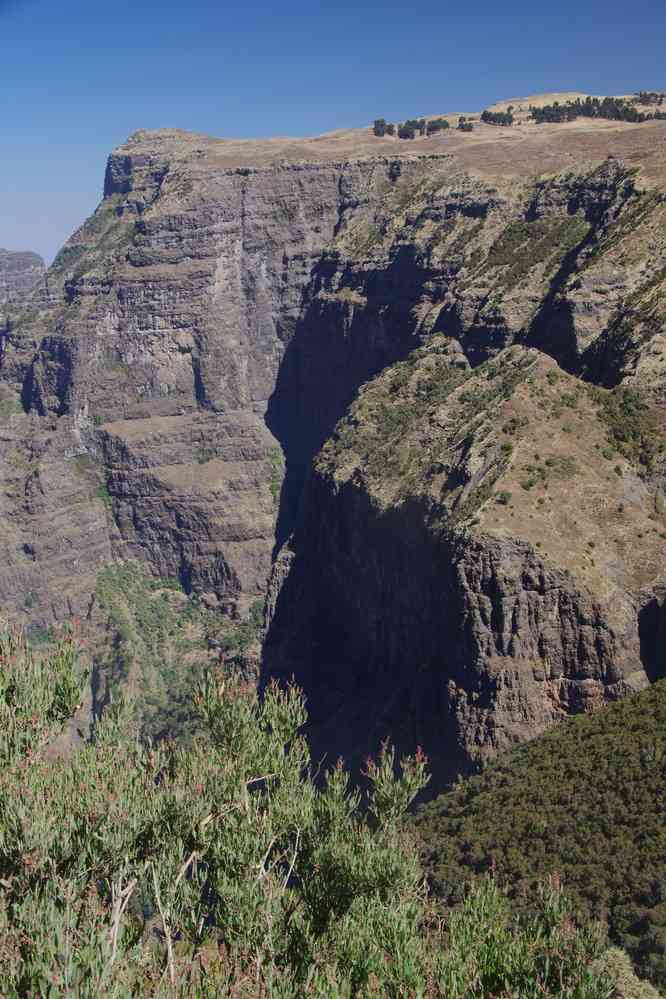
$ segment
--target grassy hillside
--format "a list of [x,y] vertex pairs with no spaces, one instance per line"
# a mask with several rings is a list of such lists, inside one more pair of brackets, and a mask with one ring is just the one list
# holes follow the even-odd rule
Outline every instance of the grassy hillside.
[[507,881],[517,908],[530,908],[538,881],[550,875],[559,879],[584,915],[607,920],[612,935],[631,955],[639,972],[665,988],[666,972],[666,681],[659,681],[649,689],[593,714],[577,717],[492,763],[485,771],[420,809],[416,819],[424,860],[436,892],[450,904],[461,899],[465,884],[491,870]]

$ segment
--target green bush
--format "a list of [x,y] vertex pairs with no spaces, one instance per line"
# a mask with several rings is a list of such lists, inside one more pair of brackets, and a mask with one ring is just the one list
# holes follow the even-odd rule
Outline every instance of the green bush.
[[393,752],[386,744],[364,770],[365,794],[353,789],[340,762],[315,783],[301,730],[307,716],[298,690],[270,687],[260,702],[254,689],[210,674],[197,701],[209,735],[185,748],[142,748],[133,736],[127,713],[118,702],[97,727],[94,741],[67,755],[49,753],[48,743],[79,703],[82,679],[72,642],[66,638],[48,658],[35,659],[21,636],[5,629],[0,638],[0,721],[0,979],[3,997],[124,997],[140,996],[219,997],[441,997],[463,999],[571,997],[577,999],[608,999],[611,989],[607,975],[591,969],[603,946],[597,933],[575,929],[559,891],[543,892],[538,916],[517,922],[497,885],[485,883],[444,923],[429,903],[416,858],[404,831],[403,812],[427,781],[423,754],[402,760],[398,777]]
[[493,762],[482,772],[424,807],[416,818],[423,845],[423,857],[435,890],[448,906],[458,903],[465,885],[484,878],[490,870],[510,886],[516,908],[527,911],[537,896],[539,884],[548,876],[559,876],[581,917],[607,920],[612,937],[629,952],[640,972],[663,987],[666,983],[666,828],[663,817],[663,788],[666,753],[666,681],[658,681],[647,690],[598,711],[562,722],[556,728]]
[[[647,402],[638,391],[625,387],[619,387],[609,392],[598,389],[591,389],[592,396],[599,406],[599,415],[607,425],[610,444],[637,467],[648,473],[654,471],[657,458],[663,444],[663,428]],[[614,451],[605,447],[602,452],[605,457],[614,456]]]

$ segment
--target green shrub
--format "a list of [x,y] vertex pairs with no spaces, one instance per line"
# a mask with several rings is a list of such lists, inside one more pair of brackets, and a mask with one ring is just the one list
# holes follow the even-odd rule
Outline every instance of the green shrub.
[[663,785],[666,756],[666,681],[659,681],[647,690],[593,713],[562,722],[549,732],[492,762],[480,776],[472,777],[419,811],[416,824],[423,842],[423,857],[436,891],[449,906],[459,902],[464,885],[483,879],[490,870],[510,887],[516,910],[528,911],[538,898],[538,885],[546,876],[559,876],[581,917],[606,919],[613,939],[629,952],[640,972],[662,987],[666,984],[666,831],[663,819]]
[[253,689],[210,674],[197,701],[208,735],[185,749],[166,746],[146,750],[135,742],[124,707],[118,701],[96,728],[94,741],[67,755],[49,756],[46,744],[80,702],[81,679],[72,642],[67,640],[49,657],[36,661],[20,635],[5,631],[1,637],[0,714],[0,978],[4,999],[36,996],[123,999],[134,996],[207,997],[403,997],[608,999],[611,989],[606,972],[591,969],[604,944],[596,932],[576,929],[559,890],[542,891],[538,916],[517,920],[496,884],[483,883],[444,924],[428,901],[417,860],[404,829],[403,813],[427,780],[423,755],[402,759],[398,776],[393,752],[386,744],[364,770],[365,794],[353,789],[341,762],[315,783],[301,730],[306,718],[302,697],[295,688],[268,687],[261,702]]
[[[663,430],[652,410],[639,391],[625,387],[620,387],[610,392],[599,389],[590,390],[599,407],[599,415],[607,426],[610,445],[640,469],[652,473],[663,439]],[[608,447],[602,451],[605,458],[615,453]]]
[[[481,273],[493,268],[501,267],[506,269],[501,280],[507,290],[511,290],[521,282],[537,264],[547,263],[549,270],[555,268],[564,256],[581,242],[589,231],[589,224],[579,215],[545,217],[529,221],[521,219],[509,223],[492,245]],[[553,370],[546,375],[550,384],[556,384],[558,376]]]
[[99,499],[101,499],[104,504],[111,513],[113,509],[113,501],[107,485],[106,483],[102,483],[99,487],[97,493]]
[[269,449],[267,456],[270,469],[270,480],[269,484],[271,493],[273,500],[277,503],[279,498],[285,471],[284,455],[280,447],[276,446]]

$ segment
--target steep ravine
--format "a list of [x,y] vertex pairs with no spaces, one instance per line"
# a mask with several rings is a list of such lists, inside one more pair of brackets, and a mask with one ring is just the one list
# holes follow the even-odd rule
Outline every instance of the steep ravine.
[[[476,413],[489,427],[483,454],[468,468],[465,435],[450,454],[446,412],[433,429],[430,411],[400,398],[401,386],[382,403],[381,422],[394,430],[384,464],[447,438],[430,478],[446,477],[458,511],[437,508],[430,491],[410,483],[386,502],[381,463],[374,484],[312,461],[343,418],[348,456],[365,427],[353,403],[362,386],[410,367],[413,349],[432,343],[447,371],[469,379],[512,346],[537,346],[570,371],[604,384],[645,384],[651,405],[660,403],[664,341],[655,291],[664,265],[662,196],[613,155],[591,162],[572,132],[567,169],[542,178],[488,172],[480,144],[478,170],[434,140],[413,147],[361,137],[338,145],[247,146],[167,130],[135,135],[109,159],[102,204],[64,248],[26,307],[0,333],[0,383],[8,408],[2,420],[3,474],[0,601],[14,617],[40,625],[79,614],[92,621],[96,579],[110,562],[133,559],[230,616],[243,617],[270,586],[265,674],[297,675],[308,690],[320,746],[356,754],[390,731],[406,746],[423,741],[447,773],[543,728],[569,711],[619,695],[657,671],[650,621],[661,622],[660,547],[650,522],[645,572],[625,580],[619,541],[597,569],[578,567],[565,551],[538,552],[550,529],[533,511],[509,504],[514,516],[498,536],[476,527],[463,547],[447,521],[466,506],[483,508],[502,469],[490,457],[503,443],[483,398]],[[657,468],[644,480],[627,466],[622,503],[642,524],[655,504]],[[609,495],[621,481],[612,464],[600,476]],[[550,360],[537,379],[545,393],[549,388]],[[604,156],[615,148],[611,132],[602,134]],[[403,418],[412,409],[419,419],[408,429]],[[423,436],[408,448],[402,435]]]
[[269,627],[264,651],[266,671],[302,683],[311,703],[311,733],[315,750],[358,760],[389,734],[406,750],[421,743],[431,755],[439,785],[512,744],[534,735],[569,713],[589,710],[665,673],[659,628],[663,630],[663,567],[666,554],[666,520],[653,514],[659,486],[639,477],[631,463],[608,448],[608,430],[596,395],[538,352],[513,347],[471,372],[462,371],[443,336],[368,384],[318,456],[306,488],[301,521],[277,560],[269,593]]
[[[645,254],[621,269],[609,256],[622,257],[622,235],[636,239],[636,226],[657,228],[664,214],[663,200],[636,188],[634,172],[612,158],[583,174],[567,174],[531,184],[489,183],[456,171],[452,164],[425,163],[405,177],[396,169],[391,184],[381,190],[381,197],[358,207],[314,269],[282,361],[267,413],[267,423],[281,443],[287,459],[286,506],[281,541],[287,536],[310,462],[364,382],[433,334],[443,333],[450,337],[450,349],[475,366],[514,342],[539,347],[572,373],[589,374],[612,327],[627,291],[638,297],[659,269]],[[617,385],[616,358],[606,369],[597,361],[594,381]]]

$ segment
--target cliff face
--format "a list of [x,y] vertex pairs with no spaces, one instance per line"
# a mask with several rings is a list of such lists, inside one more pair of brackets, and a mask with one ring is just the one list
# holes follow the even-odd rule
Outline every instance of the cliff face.
[[[303,324],[288,348],[275,395],[299,407],[294,434],[285,433],[287,465],[299,473],[355,392],[343,393],[341,376],[374,349],[373,362],[387,374],[366,386],[313,463],[295,532],[276,561],[269,593],[265,672],[295,677],[308,692],[315,749],[360,759],[389,733],[406,748],[426,744],[442,781],[571,713],[591,709],[666,672],[663,651],[657,651],[663,622],[664,537],[662,439],[664,366],[661,288],[666,247],[658,235],[665,208],[662,194],[637,185],[636,171],[613,157],[594,167],[521,184],[428,167],[365,208],[335,240],[316,279],[309,308],[319,321]],[[455,384],[465,371],[468,412],[433,407],[441,390],[430,369],[431,357],[398,361],[418,342],[438,346]],[[469,369],[492,381],[510,346],[532,349],[529,395],[514,398],[514,376],[505,376],[501,407]],[[589,395],[581,376],[624,392]],[[322,354],[320,331],[330,331]]]
[[515,742],[535,734],[569,713],[588,710],[646,684],[645,626],[640,617],[663,573],[666,533],[658,484],[648,482],[630,461],[610,445],[606,409],[612,395],[583,385],[538,351],[513,346],[471,371],[464,368],[445,337],[437,337],[367,385],[317,457],[307,486],[301,524],[276,562],[271,589],[265,659],[268,670],[296,677],[309,695],[315,747],[357,759],[388,734],[407,747],[421,741],[433,758],[438,779],[444,781]]
[[[324,745],[334,746],[341,724],[350,728],[340,747],[359,752],[380,733],[421,740],[458,767],[542,728],[562,714],[622,693],[661,669],[652,630],[662,628],[661,539],[644,520],[658,508],[659,450],[642,466],[648,424],[663,400],[663,334],[660,287],[664,269],[663,122],[631,126],[514,130],[508,144],[493,128],[406,143],[352,132],[301,141],[225,142],[173,131],[136,134],[108,160],[103,201],[91,219],[72,236],[21,313],[5,323],[0,340],[3,459],[2,605],[24,621],[43,622],[89,612],[98,572],[114,559],[139,559],[154,576],[173,579],[230,615],[244,615],[270,583],[265,672],[300,677]],[[581,509],[604,491],[631,513],[631,543],[583,559],[589,539],[602,546],[594,516],[587,534],[515,500],[490,507],[508,518],[500,528],[484,522],[494,484],[512,468],[499,427],[524,418],[479,397],[475,414],[446,408],[497,363],[511,383],[533,377],[547,395],[553,378],[573,381],[563,394],[577,396],[580,374],[604,386],[637,385],[647,400],[629,453],[590,485],[585,475],[598,449],[618,449],[598,414],[606,403],[586,399],[595,434],[583,423],[572,435],[558,429],[560,465],[581,434],[588,441],[560,503],[574,490]],[[526,447],[538,452],[553,429],[538,421]],[[370,440],[367,426],[389,430],[389,450]],[[378,418],[357,408],[377,391]],[[424,364],[445,375],[411,380]],[[433,461],[426,475],[415,456],[427,452]],[[639,551],[646,571],[626,568]],[[422,404],[430,391],[441,412]],[[477,439],[476,415],[488,430]],[[271,568],[272,553],[291,537]],[[467,507],[481,520],[468,525]]]
[[[2,371],[6,392],[24,405],[7,423],[7,436],[19,452],[28,426],[46,434],[88,486],[92,505],[102,514],[107,506],[105,557],[143,558],[157,575],[180,578],[188,590],[215,593],[229,610],[242,612],[262,591],[269,571],[283,461],[279,445],[265,425],[264,416],[285,345],[296,322],[310,274],[343,217],[388,169],[387,163],[284,166],[257,170],[200,165],[197,145],[176,137],[160,156],[160,137],[140,139],[109,159],[104,200],[95,214],[67,244],[49,272],[47,287],[3,336]],[[3,602],[19,609],[30,582],[12,543],[15,571],[4,582]],[[48,553],[41,552],[41,578],[30,605],[55,614]],[[97,545],[78,554],[90,593],[101,562]],[[30,521],[20,522],[18,532],[33,533]]]

